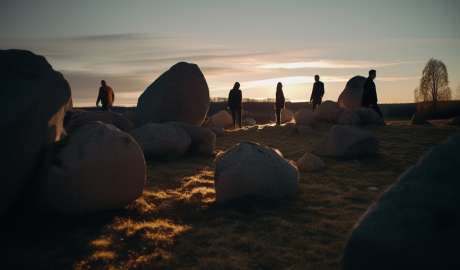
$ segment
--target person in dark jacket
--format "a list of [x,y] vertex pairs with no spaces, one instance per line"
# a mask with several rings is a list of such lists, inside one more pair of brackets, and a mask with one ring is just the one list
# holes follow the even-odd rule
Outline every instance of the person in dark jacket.
[[242,127],[241,111],[242,113],[242,91],[238,88],[240,88],[240,84],[239,82],[235,82],[233,89],[230,90],[228,98],[228,107],[231,111],[233,120],[233,125],[235,129],[237,123],[240,128]]
[[324,94],[324,83],[320,81],[320,77],[319,75],[315,75],[314,80],[315,78],[315,83],[314,83],[310,99],[311,104],[312,102],[312,106],[313,112],[316,108],[316,107],[320,105],[322,101],[322,98]]
[[367,108],[371,108],[374,110],[383,118],[383,115],[378,105],[378,100],[376,92],[376,87],[374,81],[376,77],[376,70],[369,70],[369,75],[364,84],[363,90],[362,101],[362,106]]
[[279,125],[281,124],[281,111],[284,109],[285,105],[285,99],[284,94],[282,88],[283,87],[281,82],[278,82],[276,90],[276,99],[275,103],[276,119],[276,124]]
[[105,80],[102,80],[97,99],[96,103],[96,107],[99,107],[99,103],[103,104],[102,105],[102,110],[109,110],[112,108],[114,100],[114,93],[113,89],[109,86],[107,85]]

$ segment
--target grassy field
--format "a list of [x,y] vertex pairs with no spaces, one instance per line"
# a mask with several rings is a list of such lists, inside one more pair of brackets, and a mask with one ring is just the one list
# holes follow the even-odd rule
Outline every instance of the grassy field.
[[[184,158],[174,162],[148,162],[148,184],[143,196],[124,210],[100,214],[70,217],[36,214],[32,211],[23,210],[2,218],[1,242],[2,250],[1,269],[160,269],[338,269],[344,244],[354,224],[372,202],[430,147],[442,141],[459,129],[437,122],[435,126],[410,126],[404,121],[393,121],[388,126],[370,128],[382,142],[377,157],[345,161],[326,158],[326,171],[314,173],[300,173],[300,192],[294,200],[275,202],[263,200],[243,201],[231,206],[215,205],[213,185],[213,160],[204,158]],[[223,137],[218,137],[217,150],[222,151],[240,141],[257,141],[280,149],[288,159],[298,159],[305,151],[309,151],[326,133],[330,126],[324,125],[315,128],[315,134],[309,137],[302,137],[291,127],[266,127],[262,129],[230,131]]]

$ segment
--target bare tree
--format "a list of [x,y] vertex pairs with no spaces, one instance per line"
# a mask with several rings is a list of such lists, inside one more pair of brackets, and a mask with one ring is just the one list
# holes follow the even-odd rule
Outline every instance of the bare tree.
[[423,70],[421,79],[420,80],[420,86],[416,89],[415,94],[415,100],[418,102],[431,102],[433,111],[436,111],[437,102],[443,100],[448,100],[452,99],[451,90],[449,87],[448,74],[447,69],[444,63],[440,60],[435,59],[431,58],[428,62]]

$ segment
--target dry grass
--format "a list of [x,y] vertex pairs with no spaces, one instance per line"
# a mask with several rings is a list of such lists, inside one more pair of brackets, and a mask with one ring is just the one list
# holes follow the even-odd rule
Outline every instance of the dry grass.
[[[185,158],[175,162],[153,162],[149,163],[148,186],[142,197],[122,211],[75,217],[47,216],[24,212],[5,217],[2,221],[2,259],[0,268],[57,269],[235,269],[338,269],[341,255],[347,236],[355,222],[373,200],[392,183],[403,170],[413,163],[431,146],[444,140],[458,129],[441,124],[431,127],[408,126],[405,122],[395,122],[388,126],[371,128],[381,141],[381,147],[377,156],[373,158],[345,161],[325,159],[327,170],[316,173],[302,173],[300,177],[300,192],[295,200],[277,202],[263,201],[241,201],[235,207],[219,206],[214,203],[213,177],[213,163],[211,159],[195,158]],[[221,151],[240,141],[252,140],[279,148],[288,159],[297,159],[324,136],[329,127],[325,125],[316,128],[315,134],[308,138],[300,136],[290,127],[269,127],[259,130],[228,132],[226,136],[218,138],[217,149]]]

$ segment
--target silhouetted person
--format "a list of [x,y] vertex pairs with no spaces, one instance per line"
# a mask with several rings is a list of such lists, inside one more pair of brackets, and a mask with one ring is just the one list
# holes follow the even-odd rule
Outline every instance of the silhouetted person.
[[235,129],[236,127],[236,123],[241,129],[242,125],[241,113],[242,111],[242,92],[239,88],[240,86],[239,82],[235,82],[233,89],[230,90],[228,98],[228,106],[231,111],[233,120],[233,125]]
[[313,111],[315,110],[317,106],[321,105],[322,101],[322,98],[324,94],[324,84],[318,79],[320,79],[319,75],[315,75],[315,82],[313,85],[312,94],[311,92],[310,102],[312,103],[312,107]]
[[96,107],[99,107],[99,103],[103,104],[102,105],[102,110],[109,110],[112,108],[114,100],[114,92],[112,88],[106,84],[105,80],[102,80],[97,99],[96,103]]
[[362,101],[362,106],[367,108],[371,108],[374,110],[383,118],[382,112],[381,111],[377,103],[378,102],[374,80],[376,76],[376,71],[374,70],[370,70],[369,72],[369,76],[366,80],[364,84],[363,90]]
[[285,99],[284,94],[282,88],[282,83],[280,82],[278,82],[276,90],[276,99],[275,103],[276,119],[276,124],[279,125],[281,124],[281,111],[284,109],[285,105]]

